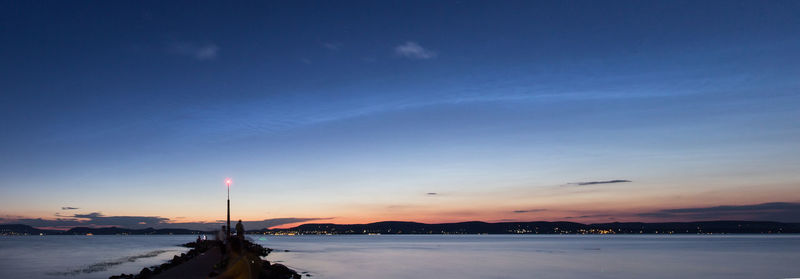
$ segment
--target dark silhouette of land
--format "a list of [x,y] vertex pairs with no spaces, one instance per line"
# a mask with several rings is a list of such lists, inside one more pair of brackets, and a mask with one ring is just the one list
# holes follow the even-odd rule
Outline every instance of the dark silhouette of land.
[[88,234],[99,235],[153,235],[186,234],[208,234],[212,232],[174,228],[158,229],[151,228],[141,229],[129,229],[116,227],[100,228],[76,227],[65,231],[59,230],[50,230],[38,229],[27,225],[19,224],[0,224],[0,235],[37,235],[41,234],[48,235],[84,235]]
[[[272,229],[248,230],[248,234],[721,234],[735,234],[739,233],[752,234],[800,233],[800,223],[790,223],[755,221],[716,221],[694,222],[645,223],[637,222],[585,224],[570,222],[504,222],[500,223],[470,222],[434,224],[389,221],[365,224],[307,224],[285,229]],[[113,227],[109,228],[97,228],[77,227],[66,231],[52,230],[43,230],[20,224],[0,225],[0,235],[84,235],[88,234],[99,235],[152,235],[185,234],[211,234],[214,232],[183,229],[129,229]]]
[[248,233],[283,234],[693,234],[722,233],[733,234],[738,233],[757,234],[780,233],[800,233],[800,223],[761,222],[757,221],[709,221],[701,222],[640,223],[642,222],[585,224],[570,222],[509,222],[497,223],[473,222],[430,224],[411,222],[381,222],[366,224],[353,224],[349,225],[331,224],[306,224],[286,229],[267,229],[255,231],[248,231]]

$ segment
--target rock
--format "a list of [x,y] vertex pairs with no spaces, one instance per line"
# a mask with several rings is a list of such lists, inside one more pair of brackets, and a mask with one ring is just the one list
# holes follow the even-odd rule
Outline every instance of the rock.
[[261,278],[278,279],[286,279],[290,278],[295,279],[301,278],[301,276],[294,271],[285,266],[281,264],[273,264],[261,274],[265,274],[268,276]]
[[138,278],[148,278],[152,276],[152,273],[150,269],[148,268],[143,268],[140,272],[138,276],[135,277]]

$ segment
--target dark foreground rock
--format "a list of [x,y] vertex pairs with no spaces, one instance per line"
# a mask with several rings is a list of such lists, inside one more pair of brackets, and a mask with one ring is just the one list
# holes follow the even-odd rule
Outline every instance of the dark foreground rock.
[[261,276],[258,278],[265,279],[279,279],[277,278],[285,279],[283,278],[290,279],[288,278],[294,279],[298,279],[302,276],[293,270],[281,264],[271,264],[267,261],[263,261]]

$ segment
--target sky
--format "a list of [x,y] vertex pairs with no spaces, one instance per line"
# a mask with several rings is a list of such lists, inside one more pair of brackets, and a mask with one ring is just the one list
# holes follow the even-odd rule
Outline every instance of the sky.
[[463,221],[571,221],[585,223],[639,221],[764,220],[800,223],[800,2],[794,1],[268,1],[249,2],[173,1],[2,1],[0,9],[0,223],[19,223],[51,228],[82,226],[191,227],[217,226],[225,217],[226,177],[231,177],[231,218],[244,220],[249,227],[291,226],[306,222],[361,223],[380,221],[458,222]]

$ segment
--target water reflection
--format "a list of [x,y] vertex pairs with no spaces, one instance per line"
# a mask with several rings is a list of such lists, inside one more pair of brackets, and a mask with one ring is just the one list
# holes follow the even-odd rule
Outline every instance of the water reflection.
[[288,250],[292,252],[275,252],[267,259],[279,261],[301,272],[307,272],[313,276],[333,279],[434,277],[441,278],[712,278],[779,278],[800,276],[800,268],[795,263],[800,261],[800,236],[581,236],[453,235],[339,236],[269,236],[258,239],[260,243],[277,251]]

